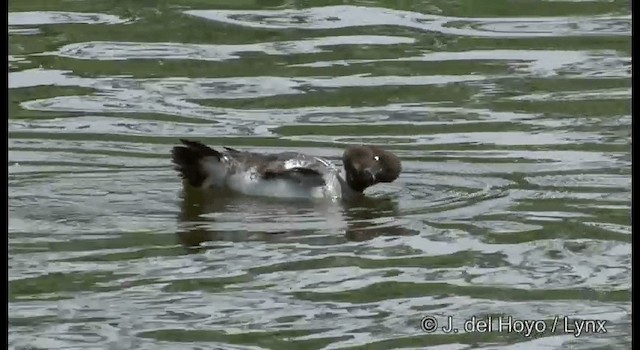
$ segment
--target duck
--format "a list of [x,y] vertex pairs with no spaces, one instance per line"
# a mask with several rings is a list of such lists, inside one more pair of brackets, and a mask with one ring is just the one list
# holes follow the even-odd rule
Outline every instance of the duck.
[[203,189],[211,188],[221,190],[228,190],[245,195],[263,197],[329,199],[335,200],[355,198],[364,195],[364,190],[379,183],[392,183],[398,178],[402,170],[402,165],[398,155],[374,145],[350,145],[344,151],[342,157],[344,173],[328,159],[298,152],[263,153],[244,151],[229,147],[222,147],[221,151],[210,147],[199,141],[180,139],[181,145],[173,147],[171,151],[171,159],[175,169],[183,180],[183,185]]

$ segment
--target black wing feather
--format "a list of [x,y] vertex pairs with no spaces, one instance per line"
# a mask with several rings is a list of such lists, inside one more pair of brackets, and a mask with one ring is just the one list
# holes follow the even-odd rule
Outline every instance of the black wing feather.
[[238,150],[230,147],[222,147],[226,150],[233,153],[239,153],[242,152]]

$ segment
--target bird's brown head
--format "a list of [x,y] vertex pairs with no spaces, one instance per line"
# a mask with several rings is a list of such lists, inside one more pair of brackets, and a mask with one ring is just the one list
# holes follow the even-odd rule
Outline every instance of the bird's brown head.
[[366,188],[381,182],[389,183],[395,181],[402,171],[401,161],[396,155],[379,147],[375,146],[360,145],[347,148],[343,154],[343,162],[346,174],[346,180],[351,189],[357,192],[363,192]]

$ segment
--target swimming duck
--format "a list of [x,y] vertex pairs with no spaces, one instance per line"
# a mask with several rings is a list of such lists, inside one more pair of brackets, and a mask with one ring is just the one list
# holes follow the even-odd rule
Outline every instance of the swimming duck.
[[377,146],[369,145],[356,145],[346,148],[342,157],[344,174],[329,161],[319,157],[296,152],[287,152],[267,154],[243,151],[224,146],[221,152],[196,141],[181,139],[182,146],[175,146],[172,150],[172,161],[182,178],[191,186],[198,188],[224,188],[246,195],[288,198],[315,198],[348,199],[362,194],[365,189],[378,183],[389,183],[395,181],[401,173],[401,161],[396,155]]

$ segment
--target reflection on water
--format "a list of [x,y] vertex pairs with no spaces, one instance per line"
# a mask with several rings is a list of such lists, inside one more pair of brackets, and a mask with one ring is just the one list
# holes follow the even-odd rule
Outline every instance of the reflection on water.
[[[296,200],[281,200],[275,201],[266,198],[241,196],[225,191],[208,190],[202,191],[186,186],[183,192],[179,221],[181,228],[177,234],[180,242],[188,248],[198,247],[209,241],[244,241],[250,239],[270,240],[272,234],[283,234],[287,236],[274,239],[295,240],[300,242],[311,241],[319,243],[315,238],[323,238],[332,243],[337,243],[335,234],[343,231],[345,240],[356,241],[364,241],[380,236],[396,236],[418,234],[418,231],[406,228],[402,223],[397,203],[391,198],[379,198],[365,197],[336,204],[332,202]],[[322,231],[330,233],[333,237],[322,236]]]
[[[306,7],[261,3],[211,4],[174,0],[160,6],[140,2],[9,2],[8,238],[9,349],[356,349],[402,349],[628,348],[631,338],[631,80],[630,19],[628,3],[616,1],[547,1],[506,6],[504,2],[487,2],[479,6],[445,1],[386,4],[370,1],[337,6]],[[184,189],[170,162],[170,149],[181,138],[195,138],[210,144],[263,152],[300,151],[337,161],[347,143],[381,144],[401,157],[404,171],[397,182],[372,186],[365,197],[352,202],[332,203],[247,197],[225,192]],[[528,337],[512,333],[423,334],[418,322],[428,314],[443,322],[450,315],[459,329],[466,318],[506,315],[525,320],[544,320],[549,326],[556,317],[607,320],[607,333],[577,337],[560,330]]]

